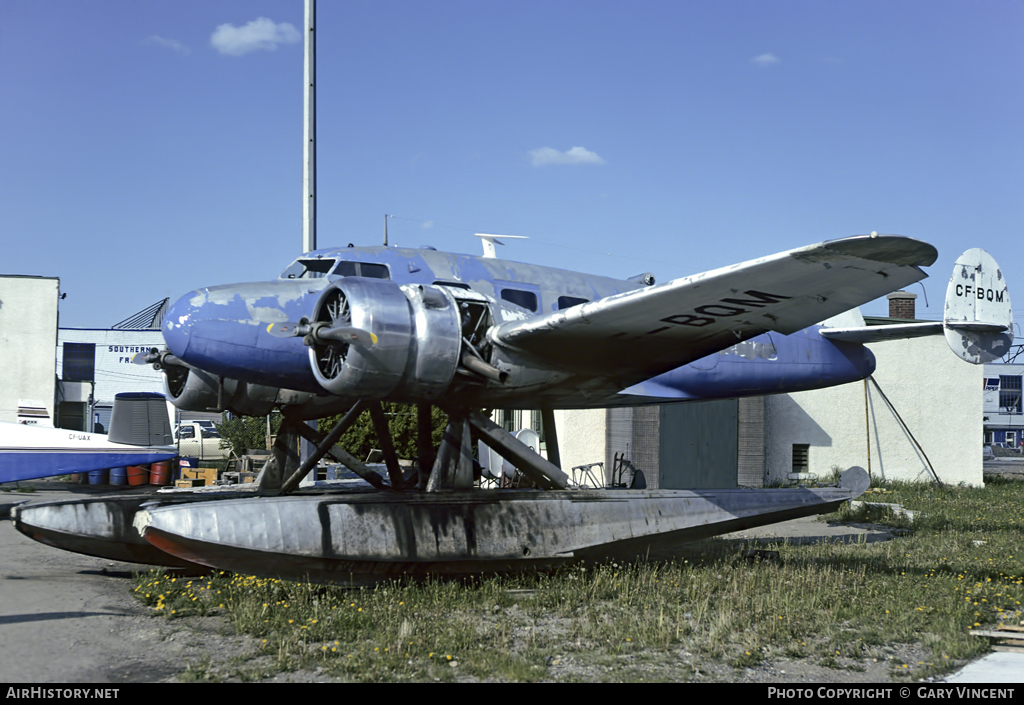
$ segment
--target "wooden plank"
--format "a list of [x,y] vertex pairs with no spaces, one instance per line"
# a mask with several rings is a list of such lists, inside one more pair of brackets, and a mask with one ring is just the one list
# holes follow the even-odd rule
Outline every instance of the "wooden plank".
[[1002,645],[995,645],[991,647],[993,651],[1009,652],[1016,653],[1020,653],[1024,654],[1024,646]]
[[991,638],[1004,639],[1015,641],[1024,641],[1024,633],[1019,633],[1011,631],[1005,631],[999,630],[995,631],[989,630],[969,630],[969,634],[975,636],[983,636]]

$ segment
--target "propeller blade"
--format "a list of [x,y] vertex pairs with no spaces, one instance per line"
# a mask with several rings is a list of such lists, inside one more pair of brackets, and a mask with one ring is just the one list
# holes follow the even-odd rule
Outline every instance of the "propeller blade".
[[365,347],[371,347],[377,343],[378,339],[376,335],[370,331],[351,327],[340,326],[332,328],[323,328],[317,331],[318,337],[322,339],[350,344]]
[[268,324],[267,331],[270,335],[281,338],[296,337],[311,335],[318,341],[343,343],[365,347],[371,347],[378,343],[378,337],[370,331],[348,326],[329,327],[326,323],[318,323],[312,324],[302,321],[297,323],[288,321]]
[[171,365],[186,366],[179,358],[169,353],[166,349],[162,352],[156,348],[152,348],[147,352],[140,352],[131,357],[131,364],[143,365],[152,364],[157,371]]
[[153,363],[159,360],[159,351],[155,348],[153,348],[145,352],[140,352],[131,357],[131,364],[144,365]]
[[302,336],[309,332],[309,328],[308,324],[297,322],[287,321],[289,322],[278,322],[269,324],[266,329],[269,334],[275,337],[281,338],[298,337]]

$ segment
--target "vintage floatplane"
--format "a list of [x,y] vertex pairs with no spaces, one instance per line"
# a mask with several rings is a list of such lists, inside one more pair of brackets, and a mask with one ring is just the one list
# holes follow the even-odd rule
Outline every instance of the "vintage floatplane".
[[[954,353],[975,364],[1001,357],[1012,343],[1010,300],[1000,270],[983,250],[970,250],[959,258],[948,286],[944,321],[879,327],[822,325],[823,321],[927,277],[921,268],[935,262],[937,250],[922,241],[873,233],[814,245],[659,284],[649,274],[622,280],[497,259],[492,236],[484,236],[484,257],[390,247],[350,247],[318,250],[301,255],[274,281],[211,287],[191,292],[172,305],[162,322],[166,350],[153,350],[145,360],[164,370],[167,395],[183,410],[227,410],[246,416],[282,409],[285,421],[256,493],[219,499],[120,500],[97,506],[91,514],[118,517],[74,524],[64,517],[83,510],[81,502],[26,505],[16,510],[19,529],[59,545],[55,524],[80,551],[81,534],[128,543],[157,565],[172,557],[204,565],[265,575],[356,583],[403,574],[462,574],[550,567],[581,559],[636,556],[693,539],[831,510],[867,489],[867,474],[858,467],[846,472],[838,487],[716,490],[572,489],[559,464],[553,409],[668,403],[800,391],[864,379],[874,370],[874,357],[864,342],[944,333]],[[412,476],[404,475],[389,439],[380,401],[416,403],[423,428],[434,404],[450,419],[440,448],[431,447],[428,433],[418,434],[419,466]],[[474,485],[472,440],[483,441],[525,475],[533,489],[484,490]],[[482,408],[540,409],[548,435],[548,458],[542,457],[480,413]],[[382,441],[386,478],[334,445],[346,428],[367,408]],[[368,481],[365,491],[329,492],[296,491],[300,479],[328,453]],[[346,413],[331,433],[319,434],[303,421]],[[317,450],[301,462],[295,449],[299,436],[315,444]],[[87,553],[108,553],[90,543]]]

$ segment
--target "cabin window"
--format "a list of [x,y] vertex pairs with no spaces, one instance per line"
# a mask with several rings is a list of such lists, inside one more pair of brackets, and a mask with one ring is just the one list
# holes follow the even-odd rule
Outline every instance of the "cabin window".
[[382,264],[341,260],[333,272],[334,275],[347,277],[352,276],[357,276],[380,279],[390,279],[390,274],[387,266]]
[[282,274],[279,278],[286,279],[305,278],[303,279],[322,278],[333,268],[336,261],[335,259],[311,258],[309,259],[300,259],[291,264]]
[[515,289],[502,289],[500,296],[504,300],[521,307],[535,312],[537,309],[537,295],[533,292]]
[[584,298],[568,296],[559,296],[557,301],[559,310],[568,308],[585,303],[589,303],[589,300]]

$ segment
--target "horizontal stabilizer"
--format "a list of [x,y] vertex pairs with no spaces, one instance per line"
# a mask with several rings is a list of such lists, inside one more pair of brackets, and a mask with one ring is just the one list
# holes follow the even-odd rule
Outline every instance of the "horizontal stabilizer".
[[1009,294],[998,265],[988,253],[979,249],[972,249],[962,255],[957,262],[947,290],[945,305],[945,317],[943,321],[871,326],[823,328],[820,335],[832,340],[863,344],[943,334],[953,352],[966,361],[976,364],[990,362],[1004,356],[1012,342],[1012,313]]
[[840,328],[825,328],[820,331],[822,336],[834,340],[864,344],[869,343],[935,335],[944,333],[944,328],[942,322],[926,322],[920,323]]

